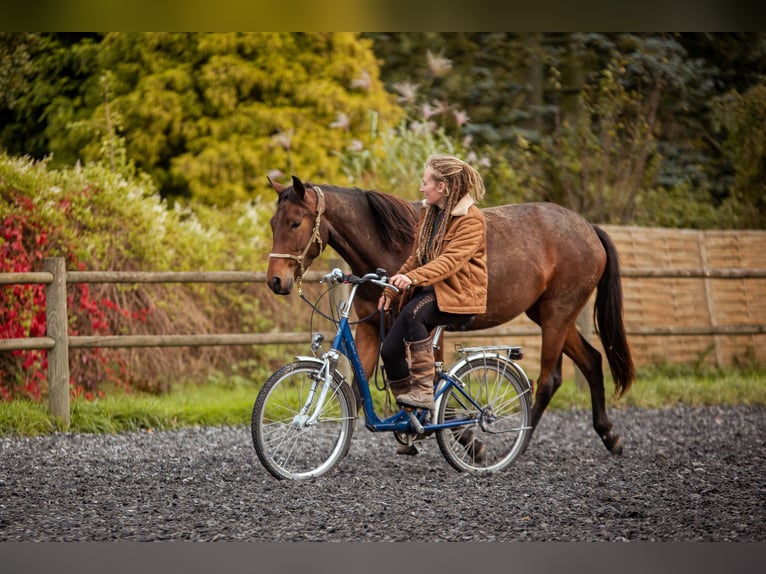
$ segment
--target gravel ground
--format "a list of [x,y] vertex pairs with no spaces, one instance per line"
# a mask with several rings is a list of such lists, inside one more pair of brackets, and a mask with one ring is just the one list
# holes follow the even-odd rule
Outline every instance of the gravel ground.
[[546,412],[526,454],[501,474],[479,477],[458,473],[445,462],[434,439],[422,444],[419,456],[396,456],[392,435],[357,430],[348,456],[335,471],[320,479],[300,483],[274,480],[260,465],[252,447],[249,428],[198,428],[172,432],[147,432],[107,435],[61,434],[49,437],[0,439],[0,541],[346,541],[474,541],[675,541],[766,542],[766,407],[682,407],[669,410],[612,409],[611,416],[626,448],[622,457],[608,454],[590,426],[590,411]]

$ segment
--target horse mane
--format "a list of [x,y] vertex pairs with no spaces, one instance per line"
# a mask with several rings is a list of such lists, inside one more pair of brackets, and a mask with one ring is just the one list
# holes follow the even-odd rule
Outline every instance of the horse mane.
[[412,203],[391,195],[376,191],[363,191],[364,194],[373,213],[373,216],[379,235],[387,245],[396,244],[407,246],[411,245],[414,240],[416,218]]
[[415,210],[412,203],[392,195],[374,190],[364,190],[357,188],[348,188],[329,185],[322,185],[323,190],[353,198],[355,202],[360,199],[369,207],[378,235],[385,245],[400,245],[408,248],[414,241],[416,218]]

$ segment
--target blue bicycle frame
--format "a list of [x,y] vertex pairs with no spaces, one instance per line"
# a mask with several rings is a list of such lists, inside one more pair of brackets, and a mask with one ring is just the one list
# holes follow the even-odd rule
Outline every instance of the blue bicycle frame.
[[[349,317],[356,291],[360,283],[371,282],[383,286],[392,287],[386,283],[379,280],[377,274],[368,274],[361,278],[340,275],[340,270],[334,270],[328,278],[352,284],[351,292],[341,311],[341,315],[331,349],[322,356],[325,367],[325,385],[322,393],[326,392],[338,362],[340,353],[350,361],[362,397],[366,429],[376,432],[394,431],[399,432],[427,432],[454,427],[463,427],[469,424],[478,423],[478,418],[459,417],[439,424],[432,423],[427,410],[414,411],[409,409],[402,409],[397,413],[385,419],[380,419],[374,409],[369,382],[364,372],[350,325]],[[438,407],[440,398],[453,389],[458,393],[452,396],[464,406],[472,405],[476,412],[481,413],[482,407],[478,404],[463,390],[461,381],[454,378],[447,372],[439,370],[439,377],[435,392],[435,412]]]

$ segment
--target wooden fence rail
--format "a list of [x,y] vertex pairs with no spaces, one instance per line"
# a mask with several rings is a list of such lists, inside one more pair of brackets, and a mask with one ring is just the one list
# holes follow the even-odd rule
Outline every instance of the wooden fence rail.
[[[64,258],[46,258],[43,266],[44,272],[0,273],[0,285],[46,284],[46,307],[47,337],[0,339],[0,351],[44,349],[49,351],[48,362],[49,407],[51,414],[64,425],[69,424],[69,348],[90,348],[255,345],[300,343],[309,341],[310,333],[303,332],[285,333],[253,333],[182,335],[69,336],[67,330],[68,321],[66,288],[68,284],[85,283],[265,283],[266,272],[108,272],[66,271]],[[651,269],[636,268],[620,270],[623,277],[658,278],[716,278],[727,279],[766,278],[766,269]],[[766,333],[766,325],[729,325],[725,326],[633,328],[627,335],[749,335]],[[472,337],[488,337],[530,335],[540,331],[535,327],[522,326],[513,328],[502,326],[480,332],[472,333]],[[317,271],[309,271],[304,277],[305,282],[317,282],[323,274]]]

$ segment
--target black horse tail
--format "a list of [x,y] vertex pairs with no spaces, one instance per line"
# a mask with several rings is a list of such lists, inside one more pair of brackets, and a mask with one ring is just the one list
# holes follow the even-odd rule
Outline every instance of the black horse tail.
[[606,251],[607,259],[605,269],[599,281],[596,298],[594,312],[599,334],[615,384],[615,390],[618,397],[622,396],[631,386],[635,378],[635,368],[623,321],[623,297],[617,249],[608,234],[598,226],[594,225],[595,230]]

